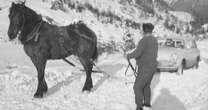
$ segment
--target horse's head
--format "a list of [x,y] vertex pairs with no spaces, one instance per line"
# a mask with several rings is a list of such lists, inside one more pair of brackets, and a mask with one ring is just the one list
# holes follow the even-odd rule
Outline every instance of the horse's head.
[[24,7],[25,7],[24,3],[16,3],[12,2],[12,6],[10,7],[9,14],[10,25],[9,26],[8,33],[7,33],[9,37],[10,40],[12,40],[16,38],[22,29],[22,28],[24,25],[25,20],[23,10],[24,12]]

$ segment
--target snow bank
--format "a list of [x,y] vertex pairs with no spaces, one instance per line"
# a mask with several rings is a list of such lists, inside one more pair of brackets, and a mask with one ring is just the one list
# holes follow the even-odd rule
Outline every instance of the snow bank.
[[203,58],[208,59],[208,47],[207,49],[208,45],[208,39],[207,39],[200,41],[197,43],[198,47],[201,51],[201,55]]

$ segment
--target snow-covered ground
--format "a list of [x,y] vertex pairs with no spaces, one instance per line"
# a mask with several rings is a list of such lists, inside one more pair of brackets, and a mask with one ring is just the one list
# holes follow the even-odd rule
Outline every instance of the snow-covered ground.
[[[49,87],[49,91],[43,99],[32,99],[37,86],[37,75],[35,69],[23,52],[22,47],[18,45],[13,45],[6,43],[0,43],[0,49],[4,54],[1,53],[0,61],[6,65],[1,67],[0,78],[0,110],[27,110],[31,109],[36,110],[85,110],[133,110],[135,109],[133,88],[132,90],[134,78],[129,69],[127,78],[124,74],[127,64],[125,59],[121,54],[103,55],[99,57],[97,65],[103,70],[110,74],[110,78],[103,74],[95,73],[92,75],[94,87],[93,91],[90,93],[83,93],[81,92],[85,79],[85,74],[71,67],[63,61],[49,61],[46,70],[46,79]],[[185,71],[184,75],[179,76],[173,73],[156,73],[152,82],[152,100],[153,110],[208,110],[208,67],[207,69],[208,64],[203,61],[200,64],[199,69],[190,69]],[[11,53],[8,55],[3,55],[7,53]],[[16,58],[12,55],[18,55]],[[73,59],[73,56],[68,59]]]
[[[92,75],[94,87],[92,93],[83,93],[81,92],[85,79],[85,73],[81,72],[75,68],[73,68],[66,63],[60,60],[54,61],[48,61],[46,69],[46,79],[48,84],[49,90],[44,99],[34,99],[33,96],[36,90],[37,84],[37,74],[35,69],[29,58],[24,52],[22,46],[13,42],[4,42],[7,38],[7,31],[9,22],[8,19],[8,6],[9,2],[6,0],[0,0],[0,7],[7,7],[0,11],[0,38],[4,38],[0,42],[0,110],[76,110],[135,110],[133,87],[134,77],[131,70],[128,71],[128,76],[123,75],[127,66],[127,62],[121,54],[117,53],[109,55],[102,54],[99,58],[97,64],[102,70],[108,73],[110,77],[104,74],[96,73]],[[152,100],[153,110],[207,110],[208,108],[208,51],[208,40],[197,42],[200,49],[203,60],[200,62],[199,69],[190,69],[185,71],[184,75],[180,76],[174,73],[156,73],[152,82],[151,89],[152,87]],[[49,9],[50,7],[48,3],[39,2],[42,0],[31,0],[25,4],[29,6],[33,9],[45,16],[48,16],[54,19],[58,24],[65,25],[74,21],[74,19],[81,19],[85,21],[89,27],[93,29],[98,36],[102,34],[101,42],[110,39],[112,40],[121,41],[121,37],[124,30],[120,27],[116,27],[108,24],[102,24],[91,14],[87,11],[83,13],[77,13],[73,10],[66,13],[59,11],[54,11]],[[138,30],[132,30],[138,37]],[[74,56],[68,58],[76,62]],[[117,9],[115,13],[120,13]],[[88,0],[89,2],[93,2],[93,0]],[[164,31],[160,33],[169,33]],[[160,31],[160,27],[158,27],[158,31]],[[80,67],[79,63],[75,63]],[[102,7],[104,11],[106,9]]]

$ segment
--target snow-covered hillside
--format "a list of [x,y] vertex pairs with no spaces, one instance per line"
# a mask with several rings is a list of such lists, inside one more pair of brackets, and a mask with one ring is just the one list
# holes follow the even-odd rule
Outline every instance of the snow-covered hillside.
[[[164,20],[167,18],[164,16],[170,16],[170,15],[160,15],[164,18],[161,20],[156,16],[150,16],[145,12],[137,7],[142,7],[135,4],[131,4],[124,0],[113,0],[109,1],[97,0],[67,0],[63,6],[66,11],[59,10],[51,10],[51,7],[54,2],[51,0],[46,0],[46,2],[41,2],[44,0],[27,0],[26,5],[34,10],[38,13],[42,15],[45,20],[48,17],[53,20],[52,24],[53,23],[57,25],[67,25],[71,23],[75,22],[79,20],[83,20],[91,29],[95,31],[95,32],[99,38],[99,42],[104,42],[115,41],[119,43],[123,42],[123,37],[126,37],[126,33],[130,33],[131,37],[133,37],[136,43],[140,38],[141,34],[139,30],[142,23],[147,22],[151,22],[155,25],[156,29],[155,30],[155,34],[161,36],[168,35],[172,35],[174,34],[173,30],[169,30],[164,27]],[[1,20],[0,23],[4,28],[0,28],[2,29],[1,33],[4,37],[2,38],[5,39],[8,26],[9,23],[8,18],[8,9],[11,3],[6,0],[1,0],[3,4],[1,7],[4,7],[2,11],[0,11]],[[176,17],[179,21],[173,23],[177,23],[181,24],[177,26],[175,25],[176,28],[180,28],[186,25],[186,22],[193,20],[192,16],[180,16],[173,11],[171,15]],[[98,10],[101,17],[100,18],[97,14],[88,8],[94,8],[94,10]],[[75,10],[80,8],[85,8],[84,11],[77,12],[79,11]],[[70,7],[69,2],[71,5],[75,5],[74,8]],[[161,12],[156,13],[161,14]],[[183,15],[184,13],[180,14]],[[68,6],[67,5],[68,2]]]

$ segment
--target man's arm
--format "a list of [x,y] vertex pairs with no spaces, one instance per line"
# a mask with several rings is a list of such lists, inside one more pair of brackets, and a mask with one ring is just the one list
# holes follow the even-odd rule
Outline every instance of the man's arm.
[[136,49],[131,53],[127,55],[127,59],[136,58],[141,56],[144,50],[146,41],[145,38],[142,38],[139,42],[139,44],[138,44]]

